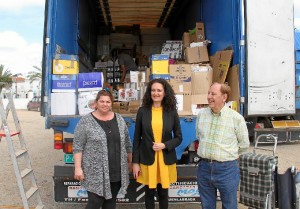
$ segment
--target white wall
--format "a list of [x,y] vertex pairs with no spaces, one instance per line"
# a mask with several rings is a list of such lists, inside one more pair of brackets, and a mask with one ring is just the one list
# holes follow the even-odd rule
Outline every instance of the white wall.
[[[14,98],[14,101],[13,99],[15,106],[15,108],[18,109],[27,109],[27,105],[30,100],[31,99],[21,98]],[[8,99],[3,99],[3,103],[6,109],[6,105],[8,104]]]

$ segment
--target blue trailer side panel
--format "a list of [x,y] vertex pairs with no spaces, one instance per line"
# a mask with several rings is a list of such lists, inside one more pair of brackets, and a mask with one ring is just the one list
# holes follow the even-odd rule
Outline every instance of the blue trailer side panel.
[[294,35],[295,41],[295,55],[296,73],[296,105],[296,109],[300,109],[300,30],[295,30],[295,37]]
[[48,105],[47,105],[45,110],[46,114],[46,128],[52,128],[56,130],[61,130],[62,129],[67,132],[72,133],[74,132],[74,128],[78,121],[77,119],[68,118],[70,126],[66,127],[54,127],[50,124],[53,118],[49,118],[51,111],[50,106],[51,102],[51,98],[50,96],[52,87],[51,86],[52,65],[52,61],[54,57],[57,52],[57,46],[61,47],[61,49],[65,51],[59,52],[66,54],[78,54],[78,46],[77,42],[78,30],[78,0],[49,0],[48,5],[48,12],[49,10],[47,21],[47,38],[49,38],[49,42],[46,48],[46,58],[47,56],[44,90],[45,95],[48,99],[47,101]]
[[234,51],[233,64],[239,64],[239,34],[240,29],[239,24],[239,5],[236,0],[229,0],[225,1],[221,0],[202,0],[202,10],[203,14],[202,18],[205,25],[205,33],[207,38],[212,42],[209,47],[209,54],[213,55],[216,51],[224,49],[231,46]]
[[[241,98],[245,97],[245,88],[246,84],[245,80],[245,50],[244,41],[245,37],[244,30],[244,7],[243,0],[229,0],[225,1],[221,0],[203,0],[201,6],[202,16],[202,20],[205,25],[205,30],[206,38],[211,41],[209,48],[209,54],[214,55],[216,51],[223,50],[228,47],[230,47],[234,50],[233,56],[232,65],[239,65],[239,72],[240,94]],[[242,102],[241,104],[240,111],[243,116],[244,114],[244,106]]]
[[299,73],[300,75],[300,28],[299,30],[295,30],[295,53],[296,69],[296,73]]
[[[65,50],[65,54],[77,54],[78,52],[77,36],[78,30],[78,1],[76,0],[58,0],[60,1],[56,1],[55,16],[54,14],[53,21],[53,25],[54,29],[53,31],[52,38],[55,38],[55,41],[53,42],[61,47]],[[53,56],[55,53],[55,51],[53,51]]]

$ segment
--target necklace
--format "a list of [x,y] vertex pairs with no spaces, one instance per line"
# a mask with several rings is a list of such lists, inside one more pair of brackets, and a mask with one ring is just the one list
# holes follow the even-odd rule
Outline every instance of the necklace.
[[106,126],[106,130],[108,130],[108,133],[111,134],[111,129],[108,123],[110,122],[107,121],[103,121],[105,126]]

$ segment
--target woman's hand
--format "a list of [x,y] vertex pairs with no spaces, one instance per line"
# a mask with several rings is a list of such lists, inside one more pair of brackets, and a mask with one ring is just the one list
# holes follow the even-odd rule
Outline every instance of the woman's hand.
[[139,164],[135,163],[133,165],[133,175],[134,179],[137,179],[138,176],[141,175],[141,172]]
[[84,180],[84,176],[82,168],[75,168],[74,174],[74,178],[77,180],[82,181]]
[[165,149],[165,144],[163,143],[157,143],[153,142],[153,146],[152,147],[154,151],[159,151]]

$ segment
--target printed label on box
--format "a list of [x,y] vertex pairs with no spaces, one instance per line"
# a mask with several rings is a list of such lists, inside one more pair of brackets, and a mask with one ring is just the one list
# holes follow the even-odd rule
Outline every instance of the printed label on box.
[[94,72],[92,73],[79,73],[78,76],[78,91],[96,90],[101,90],[103,86],[103,73],[101,72]]
[[76,90],[76,75],[52,75],[52,92],[75,92]]
[[138,100],[138,94],[137,90],[133,89],[120,89],[118,92],[118,101],[127,101]]
[[80,115],[84,115],[89,113],[95,110],[95,101],[98,91],[90,91],[88,92],[79,92],[78,99],[78,107],[79,113]]
[[79,66],[78,57],[79,56],[75,55],[59,54],[55,56],[55,59],[53,59],[53,74],[78,74],[79,70]]

